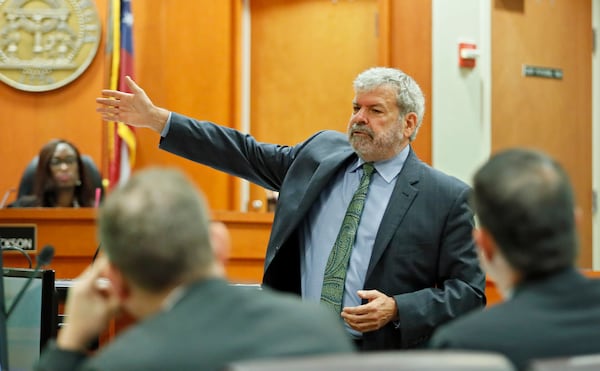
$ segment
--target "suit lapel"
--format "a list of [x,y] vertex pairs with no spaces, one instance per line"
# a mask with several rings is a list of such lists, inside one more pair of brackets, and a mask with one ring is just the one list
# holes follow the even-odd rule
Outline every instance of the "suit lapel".
[[[287,215],[280,217],[286,221],[280,225],[276,234],[272,236],[272,242],[279,245],[297,228],[299,224],[309,211],[316,199],[321,193],[323,189],[337,172],[340,167],[348,163],[350,157],[355,158],[353,149],[349,149],[336,153],[324,159],[315,170],[303,192],[296,197],[288,199]],[[302,191],[299,187],[298,191]]]
[[366,276],[367,279],[382,256],[386,248],[399,227],[413,201],[417,195],[419,190],[416,186],[420,179],[421,175],[421,162],[416,156],[411,148],[409,155],[399,175],[380,225],[374,244]]

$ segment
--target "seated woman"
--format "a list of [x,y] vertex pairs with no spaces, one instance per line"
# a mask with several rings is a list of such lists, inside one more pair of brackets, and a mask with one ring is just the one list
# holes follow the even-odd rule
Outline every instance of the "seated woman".
[[79,151],[72,143],[61,139],[54,139],[43,146],[39,154],[39,158],[33,185],[33,194],[21,197],[9,207],[90,207],[94,206],[95,189],[87,169],[84,165]]

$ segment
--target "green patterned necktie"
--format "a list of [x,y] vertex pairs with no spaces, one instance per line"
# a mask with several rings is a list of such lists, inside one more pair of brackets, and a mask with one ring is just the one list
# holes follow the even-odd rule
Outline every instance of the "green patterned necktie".
[[337,313],[341,313],[342,299],[344,291],[345,279],[350,257],[368,190],[369,185],[374,168],[372,163],[364,163],[362,167],[363,171],[359,186],[352,198],[346,212],[339,232],[326,264],[321,295],[321,301]]

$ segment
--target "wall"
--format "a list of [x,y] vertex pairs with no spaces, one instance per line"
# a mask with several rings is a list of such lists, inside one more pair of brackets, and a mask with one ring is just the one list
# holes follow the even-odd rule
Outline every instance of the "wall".
[[[135,79],[157,105],[194,117],[210,120],[226,126],[241,128],[241,89],[242,1],[202,0],[145,0],[132,2],[134,21],[134,55]],[[102,137],[106,134],[106,126],[95,112],[94,98],[99,95],[107,80],[103,39],[98,54],[91,66],[79,79],[57,91],[43,94],[22,92],[0,83],[1,114],[0,121],[0,156],[8,160],[0,169],[0,196],[4,189],[16,187],[23,168],[45,142],[54,136],[62,136],[75,142],[84,153],[90,154],[103,169],[107,169]],[[430,45],[431,8],[429,0],[377,0],[376,5],[384,11],[379,16],[380,29],[379,37],[388,40],[385,47],[386,58],[379,57],[381,63],[400,67],[418,80],[428,98],[430,95]],[[138,142],[136,170],[153,165],[173,166],[183,169],[206,194],[212,208],[218,210],[241,210],[240,183],[233,177],[158,150],[159,135],[146,129],[138,129],[136,133]],[[416,150],[424,161],[430,162],[430,119],[431,115],[427,114],[423,128],[415,145]],[[299,89],[286,89],[286,101],[302,101],[303,95]],[[280,124],[261,121],[252,125],[252,133],[269,132],[269,125]],[[102,17],[102,23],[106,24],[107,0],[96,0],[98,10]],[[343,41],[354,46],[354,51],[361,53],[363,49],[356,38],[347,36]],[[307,105],[305,115],[318,117],[321,110]],[[339,62],[330,58],[319,62],[320,66],[332,68]],[[339,74],[328,72],[329,84],[338,84]],[[337,4],[338,8],[364,5],[345,1]],[[312,0],[296,0],[297,4],[314,5]],[[275,62],[258,67],[270,72]],[[319,33],[326,34],[329,26],[326,21]],[[275,101],[263,104],[281,105],[279,96]],[[324,126],[311,117],[310,124]],[[369,41],[378,28],[372,26]],[[312,55],[319,56],[324,53],[314,49]],[[376,47],[370,42],[369,49],[381,48],[379,43]],[[351,81],[347,81],[348,93],[351,94]],[[322,5],[331,7],[333,3],[321,1]],[[374,23],[373,14],[368,14],[369,22]],[[369,63],[378,63],[376,55]],[[414,49],[420,53],[406,53]]]
[[[474,172],[482,162],[486,160],[491,152],[491,24],[492,0],[455,0],[451,2],[442,0],[432,0],[432,42],[433,48],[432,65],[433,113],[432,154],[434,166],[456,176],[469,183]],[[592,137],[592,151],[593,189],[598,192],[600,185],[600,62],[597,44],[593,59]],[[457,42],[464,39],[475,41],[481,54],[473,71],[460,70],[457,66]],[[592,245],[593,263],[592,267],[596,270],[600,268],[600,219],[597,212],[593,216],[593,238]],[[593,22],[596,29],[600,26],[600,0],[593,0]]]
[[[136,80],[153,100],[155,104],[192,117],[214,121],[225,126],[236,127],[237,121],[235,117],[237,88],[237,74],[236,70],[239,5],[237,1],[205,0],[198,1],[176,0],[139,0],[133,3],[135,20],[134,31]],[[212,209],[234,210],[235,199],[231,191],[233,179],[227,175],[170,154],[158,149],[159,135],[149,130],[137,130],[139,147],[137,169],[153,165],[174,166],[184,170],[206,194]]]
[[[236,85],[235,61],[237,56],[237,2],[214,0],[191,1],[181,0],[144,0],[133,2],[134,30],[135,79],[146,91],[156,104],[197,117],[201,117],[232,126],[235,122],[234,117]],[[5,160],[0,168],[0,199],[7,189],[17,187],[21,172],[43,144],[53,137],[62,137],[73,141],[82,152],[90,155],[105,170],[103,142],[106,126],[95,111],[95,99],[107,84],[106,59],[104,53],[104,29],[103,38],[94,60],[88,69],[75,81],[57,90],[43,93],[23,92],[0,82],[0,158]],[[152,165],[167,165],[181,168],[207,193],[212,207],[216,209],[231,209],[233,205],[230,177],[158,150],[158,135],[146,130],[137,130],[138,146],[136,169]],[[108,11],[108,0],[95,0],[104,28]]]
[[[15,89],[4,83],[0,83],[0,157],[2,161],[0,168],[0,201],[7,190],[17,188],[20,175],[30,161],[47,141],[53,138],[62,138],[72,141],[79,147],[80,151],[89,155],[100,165],[101,159],[101,140],[103,127],[98,116],[94,111],[94,99],[98,94],[103,85],[105,77],[103,60],[104,40],[101,41],[96,57],[85,72],[70,84],[51,91],[34,93]],[[97,10],[102,24],[106,23],[107,0],[96,0]],[[15,198],[14,192],[8,201]]]
[[[490,84],[490,19],[489,1],[473,0],[433,0],[432,17],[432,43],[433,47],[432,64],[433,117],[432,150],[433,164],[436,168],[455,176],[470,184],[473,173],[480,164],[487,159],[490,152],[490,121],[489,112],[491,103],[489,98]],[[473,69],[462,68],[458,67],[458,43],[463,41],[474,42],[481,53]]]
[[389,26],[383,28],[382,33],[388,29],[387,35],[380,35],[388,38],[380,51],[382,64],[398,68],[402,70],[414,78],[420,86],[425,97],[426,107],[424,118],[416,140],[410,144],[421,160],[430,164],[432,163],[432,116],[431,111],[433,95],[432,90],[432,0],[393,0],[385,1],[379,0],[385,4],[383,13],[389,13]]

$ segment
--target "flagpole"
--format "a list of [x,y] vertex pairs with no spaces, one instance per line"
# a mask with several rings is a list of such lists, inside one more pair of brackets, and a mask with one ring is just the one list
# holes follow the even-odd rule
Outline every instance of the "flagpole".
[[[111,58],[111,67],[110,72],[109,89],[113,90],[117,90],[119,81],[120,51],[121,47],[120,42],[120,30],[121,8],[120,0],[110,0],[111,28],[111,33],[112,39],[109,41],[112,43]],[[118,143],[117,122],[108,122],[108,151],[109,155],[108,184],[109,188],[114,188],[119,177],[119,167],[118,165],[120,156]]]

